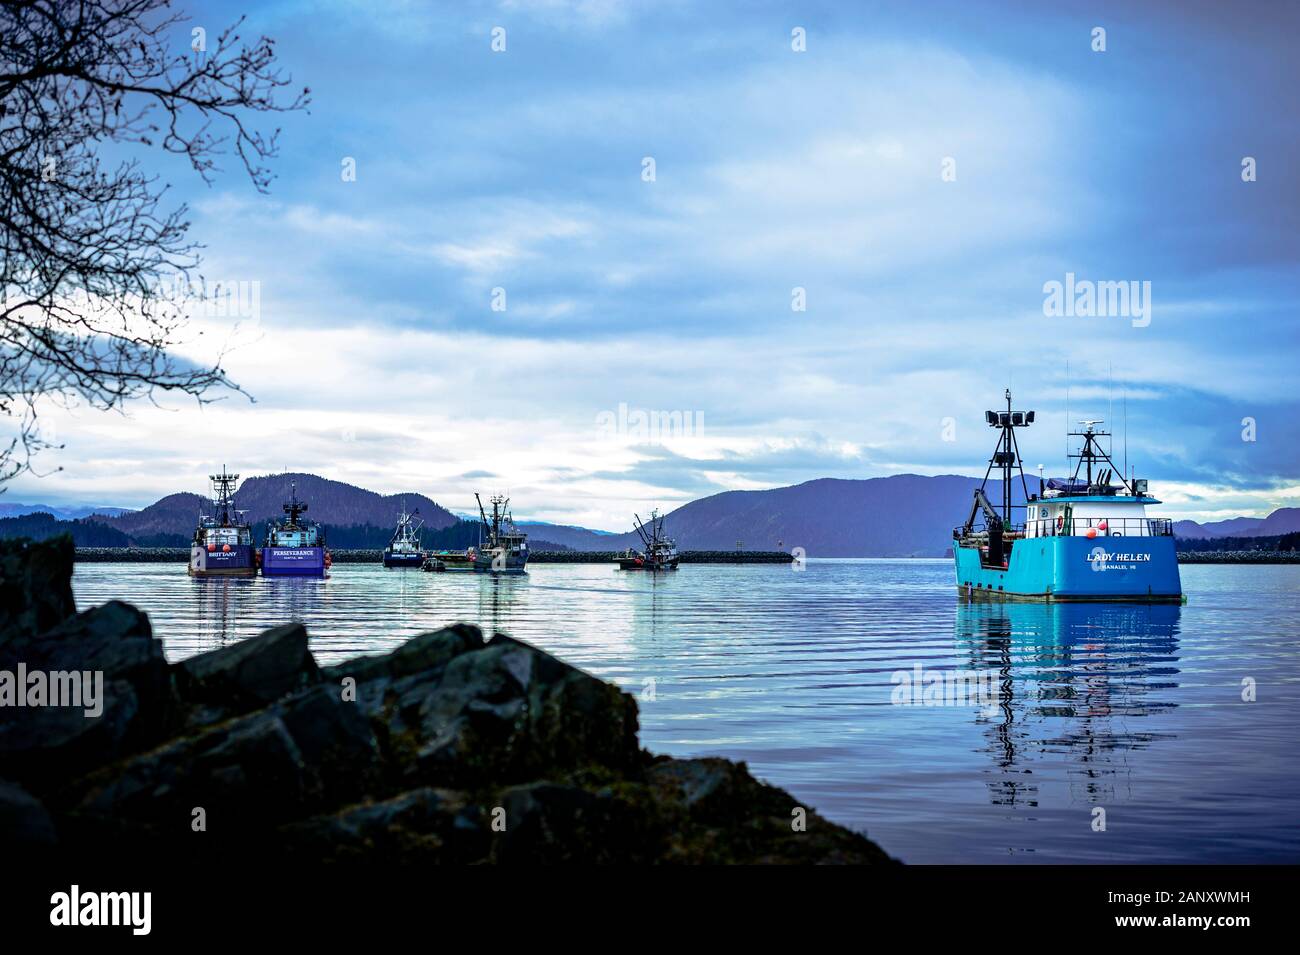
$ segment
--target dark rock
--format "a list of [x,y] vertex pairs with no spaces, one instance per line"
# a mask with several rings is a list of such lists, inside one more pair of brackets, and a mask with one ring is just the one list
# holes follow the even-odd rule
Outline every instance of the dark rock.
[[13,637],[37,634],[58,625],[76,612],[70,583],[75,549],[71,537],[62,536],[41,542],[19,539],[0,540],[0,645]]
[[316,683],[321,674],[309,650],[306,629],[299,623],[291,623],[270,629],[255,637],[188,659],[175,666],[176,684],[181,698],[188,703],[206,704],[210,709],[206,718],[213,719],[217,710],[232,714],[247,712],[273,702],[290,693]]
[[677,804],[686,815],[664,860],[685,863],[804,864],[893,864],[893,860],[866,837],[829,822],[785,791],[753,779],[743,764],[716,758],[682,760],[659,758],[647,771],[647,780],[657,805]]
[[21,850],[54,845],[58,840],[53,820],[42,804],[22,788],[0,779],[0,845]]
[[413,779],[436,786],[467,787],[535,779],[539,775],[576,769],[588,764],[628,769],[640,763],[635,700],[625,693],[526,644],[499,635],[481,649],[456,655],[439,674],[416,674],[385,686],[382,698],[367,693],[364,698],[373,719],[379,721],[389,757]]
[[645,787],[627,786],[588,788],[579,785],[539,782],[505,790],[500,796],[502,831],[495,833],[488,861],[500,864],[646,864],[661,861],[670,844],[671,818],[647,797]]
[[351,676],[358,684],[387,677],[393,679],[419,674],[430,676],[439,674],[454,657],[469,651],[481,649],[484,645],[481,631],[476,627],[464,624],[457,625],[414,637],[387,654],[359,657],[341,664],[325,668],[321,671],[324,679],[338,681]]
[[257,712],[226,721],[195,736],[183,738],[92,774],[74,787],[79,796],[76,812],[83,816],[110,818],[149,833],[187,833],[193,808],[202,807],[208,815],[208,832],[241,842],[266,829],[340,803],[358,801],[376,782],[377,748],[367,720],[354,704],[342,702],[333,687],[317,686]]
[[[103,713],[89,719],[80,708],[43,706],[7,710],[0,721],[0,766],[13,783],[0,783],[0,845],[55,845],[60,852],[125,854],[163,867],[210,859],[337,861],[437,863],[886,863],[892,861],[865,837],[829,823],[783,791],[755,780],[743,765],[719,759],[655,759],[638,748],[636,701],[623,691],[524,643],[499,635],[486,644],[475,627],[461,625],[418,636],[390,653],[318,670],[302,626],[294,624],[169,667],[143,613],[116,601],[74,616],[67,581],[72,566],[64,546],[0,547],[0,670],[95,671],[103,676]],[[196,808],[204,810],[205,831],[193,828]]]
[[87,716],[88,705],[26,707],[10,709],[0,727],[0,763],[9,775],[31,785],[41,778],[64,780],[163,740],[173,723],[176,708],[168,667],[159,641],[153,639],[147,616],[127,604],[114,601],[68,618],[42,635],[16,637],[0,645],[0,670],[16,673],[21,663],[28,673],[40,671],[49,680],[54,673],[89,681],[90,688],[100,688],[102,712],[97,716]]
[[464,792],[423,787],[382,801],[350,806],[337,813],[313,817],[284,827],[277,833],[290,856],[325,861],[349,861],[382,860],[386,863],[468,863],[483,860],[490,850],[490,827],[484,822],[481,808],[471,803]]

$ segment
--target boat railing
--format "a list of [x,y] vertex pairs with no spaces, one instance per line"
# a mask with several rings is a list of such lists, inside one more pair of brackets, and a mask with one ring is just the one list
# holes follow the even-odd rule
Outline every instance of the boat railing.
[[[1089,518],[1074,518],[1070,520],[1044,518],[1004,526],[1003,537],[1011,540],[1023,538],[1069,536],[1088,536],[1091,530],[1093,537],[1106,536],[1167,537],[1173,536],[1172,520],[1159,518],[1118,518],[1093,517]],[[986,528],[977,528],[969,535],[980,540],[988,534]],[[966,539],[962,528],[956,527],[953,533],[954,539]]]
[[1157,537],[1173,536],[1172,520],[1161,518],[1125,518],[1087,517],[1068,520],[1046,518],[1033,520],[1017,527],[1027,537],[1066,536],[1092,536],[1124,536]]

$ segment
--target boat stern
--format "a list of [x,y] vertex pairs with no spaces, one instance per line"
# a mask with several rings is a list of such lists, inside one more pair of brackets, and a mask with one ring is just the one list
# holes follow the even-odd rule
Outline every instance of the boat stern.
[[1015,540],[1008,563],[1002,567],[984,564],[979,548],[954,544],[954,558],[958,591],[964,596],[979,598],[1037,599],[1051,601],[1094,601],[1181,602],[1182,589],[1173,536],[1111,537],[1058,536]]

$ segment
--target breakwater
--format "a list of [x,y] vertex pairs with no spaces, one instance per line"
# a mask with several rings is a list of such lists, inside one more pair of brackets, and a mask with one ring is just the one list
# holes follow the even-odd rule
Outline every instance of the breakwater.
[[[189,559],[188,548],[94,547],[76,548],[75,559],[79,562],[125,562],[186,563]],[[793,559],[792,555],[779,551],[682,551],[680,557],[682,563],[790,563]],[[621,554],[613,552],[540,551],[530,552],[530,563],[612,563]],[[379,549],[331,549],[331,558],[336,563],[380,563],[382,553]]]
[[1287,564],[1300,563],[1300,551],[1276,551],[1250,550],[1248,551],[1181,551],[1177,553],[1178,563],[1195,564]]

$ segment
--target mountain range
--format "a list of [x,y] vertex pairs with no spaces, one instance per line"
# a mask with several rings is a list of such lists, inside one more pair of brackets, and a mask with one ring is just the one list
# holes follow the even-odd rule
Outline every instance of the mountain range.
[[[682,505],[665,516],[665,530],[684,550],[787,550],[800,546],[810,557],[942,557],[948,549],[952,528],[965,520],[978,479],[967,476],[904,474],[859,480],[826,478],[769,490],[723,492]],[[386,495],[303,472],[250,477],[236,490],[237,505],[252,523],[279,517],[293,486],[310,507],[308,514],[333,529],[364,526],[391,530],[401,507],[418,511],[434,532],[454,526],[463,519],[420,493]],[[211,510],[208,499],[195,493],[176,493],[138,511],[103,508],[81,519],[118,531],[135,541],[171,534],[189,539],[199,514]],[[536,549],[567,548],[583,551],[616,551],[640,544],[635,531],[619,534],[566,525],[520,521]],[[1175,522],[1175,534],[1188,539],[1280,535],[1300,530],[1300,508],[1281,508],[1265,518],[1239,518],[1202,524],[1192,521]],[[0,518],[61,510],[8,503]],[[990,482],[989,495],[996,502],[1000,495],[999,482]],[[1018,480],[1013,486],[1013,501],[1024,500]]]
[[1300,531],[1300,508],[1278,508],[1265,518],[1241,517],[1201,524],[1194,521],[1178,521],[1174,523],[1175,535],[1183,538],[1214,539],[1228,537],[1254,537],[1277,536]]
[[[367,525],[390,528],[396,524],[399,509],[418,510],[426,525],[436,530],[456,524],[456,517],[426,496],[414,493],[387,495],[306,473],[284,473],[249,478],[240,483],[235,494],[236,505],[251,523],[282,517],[284,503],[295,490],[299,500],[308,502],[307,516],[330,526]],[[133,537],[160,534],[180,534],[191,537],[199,514],[211,512],[210,500],[202,494],[183,492],[167,496],[143,509],[114,516],[93,515],[89,519],[117,529]]]

